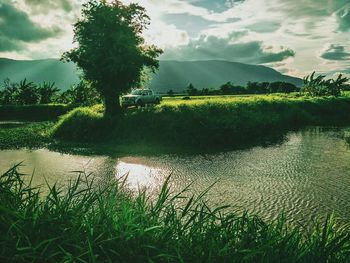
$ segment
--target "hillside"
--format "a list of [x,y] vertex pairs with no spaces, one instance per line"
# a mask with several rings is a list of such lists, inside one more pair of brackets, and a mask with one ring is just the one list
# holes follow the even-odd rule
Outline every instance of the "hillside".
[[55,82],[56,86],[62,90],[66,90],[73,84],[77,83],[79,80],[78,75],[78,71],[73,63],[65,63],[57,59],[33,60],[12,60],[8,59],[0,58],[0,83],[6,78],[10,78],[11,82],[18,82],[25,78],[36,83],[40,83],[44,81],[49,82]]
[[245,85],[248,81],[257,82],[264,82],[283,81],[292,83],[299,86],[303,83],[301,79],[284,75],[271,68],[263,66],[224,61],[190,61],[186,62],[168,61],[161,61],[159,70],[150,83],[150,87],[160,92],[165,92],[169,90],[178,91],[183,91],[191,82],[196,89],[209,88],[217,88],[221,85],[229,81],[237,85]]
[[[277,81],[283,81],[292,83],[297,85],[301,85],[301,79],[283,75],[275,70],[264,66],[252,65],[247,64],[223,61],[190,61],[186,62],[170,61],[161,61],[159,69],[148,85],[157,92],[166,92],[170,90],[180,92],[186,89],[190,82],[198,89],[207,88],[217,88],[221,85],[229,81],[237,85],[244,85],[249,81],[261,82],[266,81],[270,82]],[[55,82],[60,89],[65,90],[71,85],[79,82],[78,71],[73,63],[64,63],[56,59],[52,59],[25,61],[13,60],[0,58],[0,81],[9,78],[14,82],[18,82],[26,77],[30,81],[38,83],[45,81],[50,82]]]

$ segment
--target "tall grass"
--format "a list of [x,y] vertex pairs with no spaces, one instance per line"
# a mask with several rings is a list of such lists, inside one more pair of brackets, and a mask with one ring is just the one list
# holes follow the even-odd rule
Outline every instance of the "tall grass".
[[47,195],[40,194],[40,189],[32,187],[24,177],[16,166],[0,176],[0,262],[255,262],[350,262],[350,235],[346,228],[337,226],[333,218],[329,217],[325,222],[315,225],[309,232],[300,227],[287,226],[283,217],[276,221],[267,223],[255,216],[244,214],[239,216],[230,212],[227,206],[211,208],[202,201],[203,194],[196,197],[185,198],[186,190],[176,194],[169,189],[169,179],[165,182],[156,200],[149,199],[146,192],[139,192],[136,196],[129,193],[122,182],[112,182],[106,186],[94,181],[83,173],[78,173],[76,181],[71,181],[67,188],[60,188],[56,185],[48,187],[49,191]]
[[[123,142],[158,142],[200,146],[227,145],[249,140],[278,131],[306,125],[314,125],[333,124],[341,122],[350,123],[350,97],[326,97],[320,98],[273,96],[254,96],[252,97],[240,97],[197,99],[188,101],[176,100],[169,100],[159,106],[132,110],[126,112],[122,119],[116,120],[107,125],[103,124],[102,115],[96,115],[84,108],[75,110],[74,115],[70,114],[63,117],[60,122],[53,130],[53,136],[65,140],[75,141],[84,138],[94,141],[101,138],[101,129],[108,135],[102,136],[105,141],[118,143]],[[79,128],[75,127],[77,122],[80,117]],[[99,126],[100,128],[88,128],[92,125],[94,127]]]

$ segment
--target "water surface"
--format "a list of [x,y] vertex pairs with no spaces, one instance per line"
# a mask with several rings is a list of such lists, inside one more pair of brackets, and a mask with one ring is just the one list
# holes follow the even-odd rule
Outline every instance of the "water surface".
[[172,175],[171,185],[174,190],[180,190],[192,182],[191,193],[199,193],[215,183],[206,197],[211,204],[230,204],[233,210],[239,212],[247,210],[269,220],[275,218],[283,212],[290,221],[303,222],[310,222],[316,218],[323,217],[330,213],[334,213],[338,217],[345,221],[350,222],[350,148],[343,138],[343,134],[349,128],[323,128],[311,127],[300,131],[287,134],[285,141],[277,145],[218,153],[198,155],[178,154],[174,155],[114,157],[104,156],[87,156],[63,154],[42,149],[33,151],[25,150],[8,150],[0,152],[0,172],[4,171],[12,164],[23,161],[22,171],[26,173],[32,173],[35,168],[34,184],[39,184],[59,182],[64,184],[68,179],[76,177],[76,173],[71,172],[83,170],[110,181],[111,175],[118,178],[128,173],[128,185],[133,189],[148,187],[150,192],[156,191],[168,175]]

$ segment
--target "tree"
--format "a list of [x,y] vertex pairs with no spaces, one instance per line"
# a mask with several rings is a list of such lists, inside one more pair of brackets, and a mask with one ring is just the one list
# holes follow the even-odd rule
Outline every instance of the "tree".
[[37,104],[39,100],[40,94],[39,96],[38,90],[36,86],[33,82],[27,82],[26,78],[18,84],[18,94],[17,99],[18,103],[22,105],[33,104]]
[[56,86],[55,88],[55,83],[43,82],[43,83],[39,85],[38,92],[40,96],[39,104],[47,104],[52,103],[53,99],[53,98],[59,91],[59,90]]
[[188,87],[187,86],[186,90],[188,94],[188,95],[193,96],[195,96],[199,94],[199,91],[194,87],[192,83],[190,83]]
[[305,92],[312,96],[339,96],[341,95],[341,91],[346,87],[346,83],[350,80],[348,78],[344,77],[343,77],[341,73],[336,80],[332,79],[325,80],[326,76],[322,75],[315,77],[315,73],[314,71],[311,75],[304,78],[304,84],[302,89],[300,91]]
[[150,18],[147,15],[145,9],[137,4],[124,5],[120,0],[109,1],[103,0],[90,0],[83,6],[82,13],[82,17],[74,26],[74,40],[79,46],[63,54],[62,60],[75,62],[83,71],[84,78],[93,84],[104,100],[105,108],[105,117],[117,114],[121,109],[119,101],[119,96],[121,93],[138,86],[141,80],[141,73],[146,66],[154,72],[159,66],[159,62],[156,58],[163,52],[158,47],[146,45],[141,33],[146,29],[150,22]]
[[269,84],[268,89],[269,93],[289,93],[297,91],[297,87],[293,84],[287,82],[283,82],[277,81]]
[[172,89],[168,91],[167,94],[168,96],[173,97],[175,95],[173,90]]
[[5,105],[13,105],[17,104],[18,92],[18,85],[14,83],[11,83],[10,79],[8,78],[6,78],[3,83],[3,88],[0,95],[1,99],[0,104]]

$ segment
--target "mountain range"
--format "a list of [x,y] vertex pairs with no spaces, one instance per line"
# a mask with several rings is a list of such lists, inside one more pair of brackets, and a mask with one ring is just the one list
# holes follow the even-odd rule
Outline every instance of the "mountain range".
[[[299,86],[303,83],[301,79],[284,75],[273,69],[265,66],[257,65],[252,65],[234,62],[211,60],[213,61],[160,61],[160,65],[159,69],[151,79],[147,85],[157,92],[163,93],[172,90],[175,92],[182,92],[191,82],[196,89],[209,88],[217,88],[221,85],[229,81],[237,85],[245,85],[248,81],[257,82],[267,82],[282,81],[292,83]],[[56,86],[62,90],[65,90],[75,83],[79,82],[79,71],[73,63],[65,63],[57,59],[31,60],[15,60],[0,58],[0,81],[8,78],[13,82],[18,82],[25,78],[36,83],[47,82],[55,82]]]

